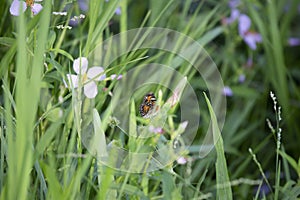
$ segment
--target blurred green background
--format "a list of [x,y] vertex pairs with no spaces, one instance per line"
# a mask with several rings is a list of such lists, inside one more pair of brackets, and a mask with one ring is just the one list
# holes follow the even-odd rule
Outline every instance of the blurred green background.
[[[0,106],[1,127],[0,132],[0,199],[184,199],[300,199],[300,161],[299,157],[300,131],[299,121],[300,113],[300,0],[285,1],[277,0],[264,2],[252,0],[231,1],[197,0],[112,0],[44,1],[40,3],[44,8],[37,16],[32,13],[30,4],[22,16],[12,16],[10,10],[13,1],[4,0],[0,6],[0,75],[1,79]],[[176,55],[156,51],[142,50],[124,55],[105,68],[106,80],[97,84],[98,94],[93,100],[87,100],[82,93],[65,87],[64,81],[69,73],[73,74],[73,60],[82,56],[88,57],[95,47],[110,36],[138,27],[159,27],[172,29],[185,34],[201,44],[219,69],[225,86],[223,92],[227,99],[227,110],[224,128],[221,131],[222,138],[215,149],[205,158],[199,158],[199,146],[213,114],[204,98],[203,93],[207,88],[200,75],[191,68],[188,62],[182,62],[175,70],[185,75],[197,94],[201,116],[201,122],[194,141],[184,154],[185,163],[175,162],[158,171],[133,174],[112,169],[102,164],[86,149],[81,140],[82,134],[91,126],[100,127],[104,144],[117,145],[130,149],[130,141],[117,127],[111,126],[113,114],[108,108],[113,104],[111,94],[119,80],[108,78],[114,74],[126,76],[126,72],[138,65],[153,63],[169,64],[176,61]],[[174,109],[168,114],[169,124],[164,137],[172,142],[171,133],[179,127],[178,120],[171,118],[180,114],[179,109]],[[161,101],[162,105],[170,95],[163,87],[152,88],[157,95],[161,88],[164,92]],[[130,119],[136,126],[138,119],[134,115],[130,115]],[[108,46],[111,52],[119,51],[113,46]],[[132,106],[130,110],[137,113],[138,106]],[[66,12],[66,15],[57,15],[52,12]],[[270,96],[271,91],[277,97],[274,105],[274,97]],[[180,41],[171,41],[181,46]],[[142,101],[141,95],[136,101]]]

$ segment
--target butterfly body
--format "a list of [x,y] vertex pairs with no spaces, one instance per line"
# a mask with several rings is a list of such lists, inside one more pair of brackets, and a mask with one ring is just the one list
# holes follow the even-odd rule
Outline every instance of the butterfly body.
[[139,108],[140,115],[143,117],[147,116],[147,115],[152,109],[155,105],[156,101],[156,98],[153,93],[149,93],[145,95],[143,99],[142,103]]

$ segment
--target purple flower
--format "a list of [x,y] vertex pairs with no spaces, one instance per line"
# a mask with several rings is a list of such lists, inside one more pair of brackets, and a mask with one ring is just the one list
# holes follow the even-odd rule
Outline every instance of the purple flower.
[[116,74],[112,74],[111,76],[111,80],[113,80],[118,76]]
[[289,47],[290,46],[299,46],[300,44],[300,38],[292,37],[291,36],[288,40]]
[[164,133],[164,131],[162,127],[155,127],[151,125],[149,127],[149,131],[156,134],[160,134]]
[[230,0],[228,4],[231,10],[231,13],[230,17],[223,19],[222,21],[225,25],[233,23],[239,16],[240,15],[240,11],[237,8],[237,7],[240,3],[240,0]]
[[246,15],[245,14],[241,14],[239,17],[239,22],[238,26],[239,34],[241,35],[245,35],[248,31],[251,25],[251,22],[250,18]]
[[114,80],[116,77],[118,81],[119,80],[122,78],[122,75],[118,75],[118,77],[116,74],[112,74],[111,76],[111,80]]
[[240,11],[237,9],[232,9],[230,17],[224,19],[223,22],[225,25],[233,23],[239,16],[240,15]]
[[[271,193],[269,192],[273,192],[272,191],[268,184],[264,181],[263,182],[261,186],[259,191],[258,191],[259,187],[260,186],[256,186],[254,189],[254,193],[257,194],[257,192],[259,192],[259,197],[262,198],[269,194]],[[268,171],[266,171],[265,175],[268,180],[270,177],[270,172]]]
[[260,34],[255,32],[250,32],[246,33],[243,37],[244,40],[249,47],[253,50],[255,50],[257,48],[256,43],[258,43],[262,42],[262,38]]
[[22,7],[22,12],[26,12],[24,11],[28,8],[26,7],[30,7],[31,10],[34,15],[38,14],[42,9],[44,7],[40,4],[34,2],[40,2],[43,0],[26,0],[26,2],[17,0],[13,0],[13,1],[10,7],[10,13],[15,16],[19,16],[20,14],[20,7]]
[[230,87],[229,86],[225,86],[223,89],[223,95],[228,96],[233,96],[233,93]]
[[243,39],[248,46],[252,49],[254,50],[257,48],[256,43],[260,43],[262,40],[262,38],[260,34],[258,33],[249,31],[249,30],[251,26],[251,22],[250,18],[246,15],[245,14],[241,14],[239,17],[239,25],[238,23],[239,34]]
[[121,15],[121,8],[119,7],[117,7],[115,11],[116,16],[117,15]]
[[[89,2],[89,0],[77,0],[78,2],[78,3],[80,10],[85,11],[83,12],[87,12],[89,8],[88,4]],[[117,7],[115,11],[116,16],[117,15],[121,15],[121,8],[119,7]],[[105,0],[105,2],[109,2],[109,0]]]
[[178,164],[182,165],[186,164],[188,160],[186,160],[188,159],[182,156],[178,158],[177,161]]
[[240,74],[239,77],[239,79],[238,79],[240,83],[242,83],[246,80],[246,76],[244,74]]
[[252,49],[254,50],[258,47],[256,47],[256,43],[258,43],[262,41],[262,38],[260,34],[249,30],[251,26],[251,19],[245,14],[241,14],[240,12],[236,7],[239,2],[240,1],[229,1],[231,2],[230,7],[232,8],[230,17],[223,19],[222,21],[225,25],[233,23],[234,21],[238,19],[238,26],[239,34],[243,39],[248,46]]
[[231,9],[232,7],[232,9],[237,7],[240,3],[240,0],[230,0],[228,4]]
[[265,182],[265,180],[260,188],[260,191],[257,191],[258,189],[258,187],[255,187],[255,194],[258,192],[259,192],[259,197],[262,198],[267,196],[265,195],[268,195],[271,191],[271,190],[267,184]]
[[87,0],[79,0],[77,1],[79,6],[80,10],[84,12],[88,11],[88,7],[90,7],[88,5],[89,1]]
[[117,80],[123,79],[122,78],[123,76],[122,75],[118,75]]

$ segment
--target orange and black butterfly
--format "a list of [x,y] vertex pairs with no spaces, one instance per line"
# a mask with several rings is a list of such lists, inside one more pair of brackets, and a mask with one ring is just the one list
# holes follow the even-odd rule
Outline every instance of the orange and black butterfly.
[[139,108],[140,115],[143,117],[146,117],[148,113],[152,110],[155,105],[156,101],[156,98],[152,92],[147,94],[146,94],[143,99],[142,103]]

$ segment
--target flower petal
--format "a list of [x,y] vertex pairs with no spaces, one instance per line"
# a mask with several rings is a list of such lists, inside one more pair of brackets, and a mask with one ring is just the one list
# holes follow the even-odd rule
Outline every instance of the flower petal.
[[181,157],[178,158],[177,161],[178,164],[183,165],[187,163],[187,159],[186,158],[181,156]]
[[240,74],[238,79],[240,83],[242,83],[246,80],[246,76],[244,74]]
[[111,80],[113,80],[118,76],[116,74],[112,74],[111,76]]
[[233,20],[232,21],[236,20],[239,16],[240,15],[240,11],[237,9],[233,9],[231,12],[231,16],[229,17]]
[[88,62],[87,58],[83,57],[78,57],[80,58],[75,59],[73,63],[73,67],[74,71],[78,74],[82,74],[81,75],[86,73],[88,66]]
[[240,15],[239,19],[239,23],[238,27],[240,36],[242,36],[243,37],[248,31],[251,25],[251,21],[249,17],[247,15],[243,14],[241,15]]
[[230,0],[229,3],[228,3],[230,8],[235,8],[240,4],[240,0]]
[[228,96],[233,96],[233,93],[230,87],[229,86],[225,86],[223,89],[223,95]]
[[300,38],[292,37],[291,36],[288,40],[288,45],[291,46],[299,46],[300,44]]
[[256,48],[256,43],[257,43],[262,41],[262,38],[260,34],[256,33],[249,32],[244,36],[243,40],[244,38],[244,40],[251,49],[255,50]]
[[89,6],[87,1],[85,0],[77,0],[77,2],[79,6],[80,10],[85,12],[88,11]]
[[120,75],[117,77],[117,80],[123,79],[121,78],[124,76]]
[[157,133],[162,134],[164,131],[162,127],[155,127],[152,125],[150,125],[148,129],[151,133],[159,134]]
[[116,16],[117,15],[121,15],[121,8],[119,7],[117,7],[115,11]]
[[249,47],[253,50],[254,50],[258,47],[256,47],[256,42],[253,37],[252,37],[249,35],[248,35],[244,37],[244,40]]
[[66,86],[68,89],[70,85],[71,87],[72,88],[77,88],[78,86],[78,76],[76,75],[71,74],[67,74],[68,83],[67,84],[64,80],[65,87]]
[[224,22],[226,23],[224,24],[230,24],[234,22],[239,16],[240,12],[238,9],[233,9],[231,12],[231,14],[229,18],[225,18]]
[[35,16],[37,14],[42,10],[43,6],[40,4],[36,3],[35,2],[31,8],[31,10]]
[[104,71],[105,70],[101,67],[95,67],[97,66],[90,68],[87,73],[87,77],[90,79],[93,79],[95,81],[101,81],[105,79],[106,77],[107,76],[103,73]]
[[258,33],[252,33],[254,38],[257,43],[263,42],[262,41],[262,36]]
[[93,98],[97,95],[98,91],[96,83],[93,81],[90,82],[85,84],[84,87],[84,93],[87,98]]
[[10,8],[10,13],[15,16],[19,16],[20,14],[20,6],[22,6],[22,12],[24,12],[26,10],[27,6],[25,2],[17,0],[14,0],[11,5]]

